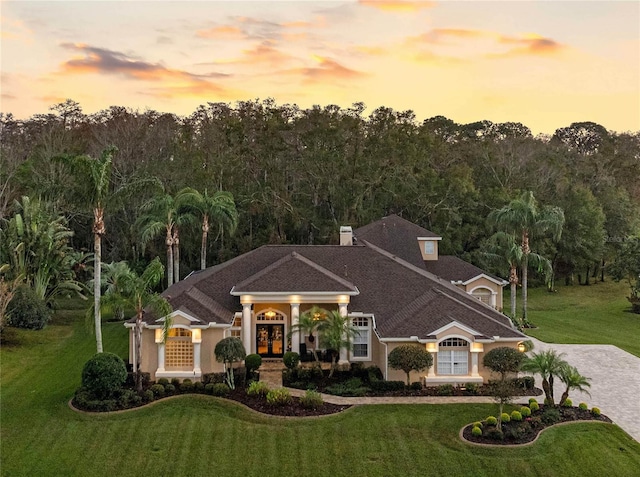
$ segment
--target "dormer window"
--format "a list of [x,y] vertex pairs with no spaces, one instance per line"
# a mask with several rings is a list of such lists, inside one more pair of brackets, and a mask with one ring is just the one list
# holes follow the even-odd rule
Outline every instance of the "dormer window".
[[435,247],[434,242],[430,241],[425,241],[424,246],[424,248],[425,254],[430,255],[434,254],[435,252]]

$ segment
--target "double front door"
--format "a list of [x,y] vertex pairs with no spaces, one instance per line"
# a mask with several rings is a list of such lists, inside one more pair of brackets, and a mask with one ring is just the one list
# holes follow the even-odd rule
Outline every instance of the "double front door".
[[284,353],[284,324],[258,324],[256,328],[256,346],[257,354],[263,357],[282,357]]

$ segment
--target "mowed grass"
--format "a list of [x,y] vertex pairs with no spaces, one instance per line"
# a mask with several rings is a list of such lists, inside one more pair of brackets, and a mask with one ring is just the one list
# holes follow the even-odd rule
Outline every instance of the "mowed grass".
[[527,334],[548,343],[587,344],[612,344],[640,358],[640,315],[629,312],[631,307],[626,298],[630,291],[626,283],[616,283],[609,280],[604,282],[598,282],[588,286],[557,286],[557,291],[551,294],[543,288],[530,289],[529,294],[529,318],[538,328],[527,330]]
[[[457,435],[461,426],[496,412],[495,405],[387,405],[355,407],[341,414],[322,418],[286,419],[260,415],[229,401],[206,396],[180,396],[142,409],[107,415],[89,415],[73,412],[67,404],[79,382],[82,365],[94,353],[95,341],[79,316],[75,321],[73,310],[58,314],[53,324],[40,332],[18,332],[14,338],[19,346],[4,346],[0,351],[2,370],[0,394],[1,412],[1,472],[3,476],[113,476],[168,475],[281,476],[306,475],[338,477],[355,475],[382,476],[444,475],[449,476],[508,476],[512,475],[565,476],[637,475],[640,464],[640,446],[617,426],[599,423],[585,423],[558,427],[544,433],[535,445],[517,449],[476,447],[461,442]],[[105,323],[103,328],[105,349],[126,357],[127,333],[121,323]]]

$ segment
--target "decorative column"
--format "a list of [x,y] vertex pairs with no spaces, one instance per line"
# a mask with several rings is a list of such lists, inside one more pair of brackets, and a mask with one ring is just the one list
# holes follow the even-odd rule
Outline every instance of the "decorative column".
[[243,303],[242,320],[242,337],[243,345],[247,354],[251,354],[253,352],[251,344],[251,317],[252,303]]
[[155,329],[155,343],[157,344],[158,362],[158,367],[157,372],[165,372],[165,344],[163,341],[163,332],[159,329]]
[[[348,351],[350,351],[343,347],[340,351],[339,364],[345,364],[349,362],[348,359]],[[346,303],[339,303],[339,312],[341,316],[346,317],[348,316],[347,305]],[[346,339],[346,335],[344,335],[342,339]]]
[[193,329],[192,332],[193,356],[194,360],[194,376],[198,377],[202,375],[201,368],[201,342],[202,342],[200,329]]
[[292,328],[291,343],[291,351],[298,353],[300,352],[300,331],[296,327],[299,322],[300,303],[291,303],[291,324]]
[[491,306],[495,309],[496,308],[497,300],[497,292],[493,291],[490,293],[492,293],[490,299]]
[[471,377],[479,377],[478,366],[478,359],[479,353],[483,352],[483,348],[484,348],[482,343],[471,343],[470,348],[472,363]]
[[432,366],[428,369],[428,373],[427,378],[434,378],[436,375],[437,359],[438,343],[427,343],[426,350],[431,354],[432,358]]

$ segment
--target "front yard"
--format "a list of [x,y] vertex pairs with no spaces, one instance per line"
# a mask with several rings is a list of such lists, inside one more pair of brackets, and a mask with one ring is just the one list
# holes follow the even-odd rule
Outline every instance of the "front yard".
[[[547,430],[533,446],[517,449],[480,448],[461,442],[457,434],[463,426],[497,412],[495,405],[393,405],[359,406],[329,417],[302,419],[287,419],[262,416],[232,402],[208,396],[188,395],[157,403],[149,407],[117,414],[95,416],[76,413],[66,405],[79,383],[82,365],[94,352],[95,342],[82,321],[81,312],[65,312],[57,315],[52,325],[40,332],[17,332],[15,339],[20,346],[3,346],[0,352],[2,371],[0,395],[1,405],[1,472],[3,476],[72,475],[92,476],[191,475],[267,476],[293,475],[336,476],[358,475],[377,476],[440,475],[483,476],[517,475],[568,476],[633,475],[640,466],[640,445],[615,425],[587,423],[563,426]],[[121,323],[104,323],[104,348],[126,358],[127,334]]]

